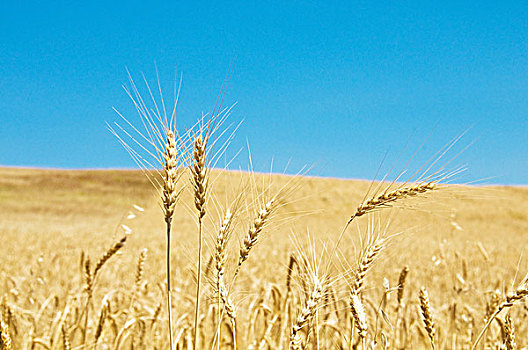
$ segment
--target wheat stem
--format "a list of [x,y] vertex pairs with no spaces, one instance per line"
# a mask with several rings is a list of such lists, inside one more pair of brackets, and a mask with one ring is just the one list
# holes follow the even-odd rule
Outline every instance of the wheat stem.
[[172,312],[171,291],[171,264],[170,260],[171,256],[170,251],[171,226],[171,224],[167,222],[167,247],[166,256],[167,290],[167,304],[168,312],[169,326],[169,330],[170,350],[173,350],[173,338],[172,340],[173,334]]
[[201,280],[201,275],[202,253],[202,220],[200,217],[199,222],[199,240],[198,251],[197,274],[197,281],[196,296],[196,300],[194,320],[194,345],[193,349],[195,350],[198,348],[199,338],[199,329],[198,331],[199,321],[200,298]]

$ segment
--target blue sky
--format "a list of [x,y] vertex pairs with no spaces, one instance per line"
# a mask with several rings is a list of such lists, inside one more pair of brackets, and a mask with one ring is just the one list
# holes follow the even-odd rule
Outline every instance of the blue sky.
[[[161,83],[170,91],[176,70],[184,75],[179,108],[179,125],[187,125],[212,107],[231,63],[235,63],[225,103],[237,103],[231,118],[232,122],[244,121],[230,150],[234,153],[249,142],[255,170],[268,171],[273,157],[274,170],[295,172],[305,164],[314,165],[311,175],[353,178],[372,178],[388,150],[385,163],[389,167],[398,159],[407,160],[421,142],[428,140],[412,162],[416,166],[461,132],[469,129],[452,154],[472,143],[452,165],[467,164],[468,172],[463,182],[491,177],[490,183],[528,184],[528,4],[523,1],[426,2],[278,1],[238,2],[196,1],[136,2],[62,1],[3,1],[0,5],[0,165],[77,168],[134,167],[133,163],[104,125],[119,119],[111,107],[115,107],[134,120],[132,106],[120,85],[127,80],[126,66],[139,81],[142,73],[155,83],[154,61],[159,69]],[[243,153],[231,166],[246,168],[247,158]]]

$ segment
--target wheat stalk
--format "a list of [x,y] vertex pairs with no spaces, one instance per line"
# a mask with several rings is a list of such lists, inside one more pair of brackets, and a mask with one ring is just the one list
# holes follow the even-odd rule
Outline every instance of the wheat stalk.
[[419,295],[420,309],[425,328],[430,340],[431,344],[433,350],[435,349],[435,326],[431,311],[428,294],[425,288],[421,287]]
[[178,155],[176,142],[174,133],[170,130],[167,130],[166,134],[166,138],[163,167],[163,183],[162,202],[165,216],[167,240],[166,265],[167,283],[167,305],[169,324],[169,332],[170,350],[173,349],[172,306],[171,286],[170,257],[171,226],[175,208],[179,193],[176,188],[179,177],[177,173],[178,169]]
[[494,319],[496,318],[503,309],[512,307],[515,303],[525,298],[528,294],[528,282],[523,282],[517,288],[514,292],[507,295],[505,300],[500,304],[499,304],[495,310],[491,315],[487,321],[485,325],[479,334],[472,347],[471,350],[475,350],[478,344],[489,327]]
[[[486,301],[486,307],[484,319],[484,323],[488,323],[487,322],[492,316],[500,304],[501,300],[500,301],[501,295],[500,290],[496,290],[491,293],[491,294],[490,298]],[[485,340],[484,344],[484,348],[488,348],[492,340],[490,335],[488,334]]]
[[280,314],[276,314],[269,322],[261,338],[261,340],[258,345],[258,350],[264,350],[268,349],[268,343],[271,348],[271,335],[273,328],[280,317],[281,316]]
[[[179,95],[179,87],[175,92],[174,104],[170,118],[167,114],[160,84],[158,79],[159,96],[161,101],[160,109],[146,79],[145,84],[153,104],[153,108],[148,107],[129,73],[130,88],[124,86],[125,91],[132,101],[139,115],[144,130],[142,132],[116,110],[119,115],[125,122],[128,130],[115,123],[119,130],[131,140],[132,144],[138,146],[138,150],[134,150],[110,125],[110,129],[156,189],[161,188],[160,192],[161,202],[166,228],[167,243],[166,248],[166,268],[167,300],[166,300],[168,315],[170,349],[173,349],[173,329],[171,308],[172,302],[171,277],[171,237],[172,221],[177,201],[181,192],[177,189],[179,180],[183,172],[178,171],[183,162],[181,157],[186,155],[186,152],[180,152],[181,148],[185,150],[186,146],[176,132],[176,108]],[[147,160],[150,156],[155,162]],[[157,166],[157,164],[161,165],[161,172]]]
[[207,152],[207,146],[209,138],[209,134],[207,130],[204,137],[201,132],[193,136],[193,154],[192,161],[190,165],[193,187],[194,185],[194,203],[198,212],[199,234],[197,270],[197,278],[196,299],[194,325],[194,350],[198,348],[199,340],[198,324],[199,318],[201,280],[202,256],[202,241],[203,223],[202,221],[206,213],[206,209],[207,177],[208,170],[206,162]]
[[93,295],[93,291],[97,276],[99,272],[106,262],[120,250],[124,247],[128,236],[124,236],[105,252],[99,259],[92,272],[90,267],[91,265],[90,259],[86,255],[84,267],[85,286],[85,290],[87,293],[87,299],[85,309],[85,314],[83,336],[83,344],[85,344],[86,340],[88,324],[88,318],[91,303]]

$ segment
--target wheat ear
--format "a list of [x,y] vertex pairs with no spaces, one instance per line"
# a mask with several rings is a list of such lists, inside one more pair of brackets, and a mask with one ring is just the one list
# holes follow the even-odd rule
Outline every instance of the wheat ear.
[[1,349],[4,350],[12,350],[12,341],[11,337],[9,333],[9,328],[7,324],[2,320],[0,320],[0,333]]
[[405,289],[406,280],[409,270],[410,269],[406,266],[401,270],[398,281],[397,300],[397,306],[399,310],[402,307],[403,301],[404,287]]
[[92,294],[93,284],[93,277],[91,269],[91,265],[90,258],[87,256],[84,260],[84,270],[85,290],[89,296]]
[[507,315],[504,321],[503,325],[503,329],[505,337],[504,343],[505,345],[506,350],[514,350],[516,349],[515,336],[515,328],[512,320],[510,316],[511,315]]
[[423,183],[420,183],[413,186],[402,187],[389,192],[386,191],[382,194],[374,197],[360,204],[349,220],[350,223],[355,218],[362,216],[377,209],[387,207],[392,203],[402,199],[416,196],[433,190],[437,188],[437,184],[434,182],[427,182]]
[[290,338],[290,344],[289,346],[291,350],[297,350],[303,349],[302,338],[300,331],[312,320],[315,315],[321,301],[325,293],[325,289],[323,283],[315,276],[313,276],[314,281],[312,290],[307,301],[305,306],[298,315],[294,324],[291,331]]
[[[486,301],[486,307],[485,314],[483,320],[486,325],[487,322],[494,313],[500,304],[501,300],[500,301],[501,295],[501,294],[499,290],[494,290],[491,294],[490,298]],[[492,337],[488,334],[485,339],[484,344],[484,348],[486,349],[490,347],[491,347]]]
[[276,200],[273,198],[259,209],[256,216],[249,229],[244,239],[243,244],[240,250],[239,260],[238,265],[239,267],[248,259],[251,249],[255,246],[258,241],[259,236],[270,215],[276,204]]
[[102,307],[100,312],[97,326],[94,338],[95,342],[96,345],[99,339],[102,334],[103,329],[108,313],[109,306],[108,301],[102,306]]
[[225,272],[227,245],[229,238],[229,232],[233,217],[232,212],[228,209],[225,214],[221,225],[217,235],[215,254],[216,274],[216,286],[219,300],[225,305],[229,318],[236,318],[234,306],[231,301],[228,294],[228,290],[226,286],[224,276]]
[[358,295],[361,292],[364,284],[364,280],[368,271],[369,271],[376,259],[379,254],[385,245],[385,241],[383,238],[379,238],[367,246],[359,262],[358,267],[356,271],[354,284],[353,284],[352,288]]
[[178,155],[176,142],[174,133],[171,130],[167,131],[165,149],[163,160],[163,185],[162,200],[166,223],[170,225],[174,212],[178,196],[177,186],[178,176],[177,172],[178,170]]
[[484,318],[484,322],[488,321],[499,306],[500,304],[500,299],[501,295],[499,290],[494,290],[496,291],[492,292],[489,300],[487,300],[486,306],[486,310]]
[[64,350],[71,350],[71,347],[70,336],[66,326],[63,324],[61,328],[62,337]]
[[431,311],[428,294],[425,288],[421,287],[419,295],[420,309],[425,328],[430,340],[431,344],[433,350],[435,349],[435,326]]
[[204,217],[206,213],[205,202],[206,202],[207,182],[206,149],[207,151],[207,135],[205,138],[201,134],[194,136],[193,147],[193,160],[190,166],[192,177],[192,181],[194,188],[194,204],[199,213],[199,217],[200,219]]
[[367,321],[366,314],[363,303],[359,295],[353,290],[351,293],[351,302],[350,304],[352,313],[361,342],[362,340],[363,349],[367,349],[366,345],[368,330],[368,325]]
[[148,249],[146,248],[141,251],[141,252],[139,256],[136,268],[135,281],[136,289],[139,289],[143,280],[144,271],[144,267],[147,257],[148,253]]
[[[229,293],[224,280],[226,260],[227,246],[233,215],[231,211],[228,208],[225,213],[220,227],[217,234],[214,256],[216,272],[216,290],[218,301],[217,337],[218,341],[217,348],[220,348],[220,335],[223,310],[225,310],[229,317],[233,320],[236,318],[236,314],[234,306],[229,296]],[[220,308],[222,303],[224,305],[224,309]]]
[[122,239],[115,243],[112,247],[108,249],[98,261],[95,267],[92,275],[94,280],[95,279],[98,273],[105,263],[121,249],[122,249],[126,242],[128,236],[124,236]]
[[215,254],[215,259],[217,274],[217,284],[219,279],[224,276],[225,272],[226,256],[227,246],[229,235],[229,231],[231,224],[233,216],[232,212],[228,208],[224,215],[223,220],[217,235]]
[[151,328],[155,327],[154,326],[154,325],[159,318],[160,312],[161,314],[162,307],[162,303],[160,302],[157,306],[153,313],[152,317]]
[[236,320],[236,310],[234,305],[230,297],[229,292],[225,284],[225,281],[222,279],[219,284],[219,295],[220,299],[224,305],[226,313],[231,320],[234,321]]
[[296,258],[295,258],[294,254],[290,254],[290,256],[288,266],[286,281],[287,295],[286,297],[288,298],[290,296],[291,292],[291,287],[292,277],[294,266],[297,262]]

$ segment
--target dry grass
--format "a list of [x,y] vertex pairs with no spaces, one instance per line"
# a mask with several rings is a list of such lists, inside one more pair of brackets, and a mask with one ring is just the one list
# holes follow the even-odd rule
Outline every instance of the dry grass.
[[[523,257],[528,225],[528,188],[504,187],[440,189],[401,200],[411,208],[382,208],[380,219],[385,226],[387,216],[391,218],[389,233],[404,232],[398,235],[359,242],[360,232],[369,232],[370,221],[356,216],[339,245],[338,257],[326,272],[343,278],[330,286],[318,284],[318,279],[300,265],[289,236],[293,233],[302,246],[308,227],[313,241],[320,245],[337,239],[344,225],[365,200],[368,182],[304,177],[296,180],[296,191],[273,206],[262,198],[228,215],[227,208],[238,199],[232,189],[244,182],[255,184],[254,193],[278,193],[292,178],[273,175],[270,188],[269,176],[212,170],[208,191],[217,198],[204,217],[204,281],[199,326],[202,348],[232,348],[236,340],[239,349],[340,348],[373,346],[380,349],[423,348],[431,344],[430,333],[420,319],[426,312],[423,294],[417,299],[422,284],[429,290],[428,302],[434,306],[435,349],[471,348],[483,333],[477,348],[521,348],[528,345],[526,334],[525,284],[518,275],[528,271],[528,265]],[[13,349],[168,348],[167,313],[164,307],[165,279],[164,215],[149,181],[138,171],[68,171],[1,168],[0,173],[0,225],[3,247],[1,254],[2,330],[3,349],[9,336]],[[196,215],[191,211],[196,197],[192,191],[182,192],[179,204],[172,213],[172,303],[176,349],[193,345],[193,316],[195,304],[197,247]],[[99,257],[103,264],[90,265],[88,257]],[[224,308],[228,318],[219,317]],[[128,232],[125,246],[121,238]],[[230,279],[237,273],[236,284]],[[134,203],[145,209],[134,209]]]

